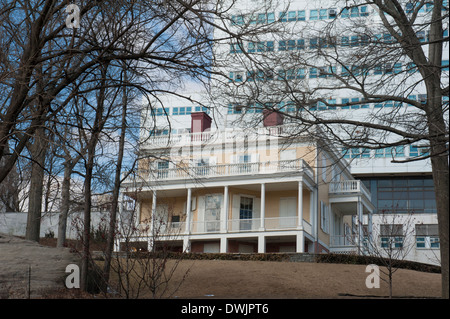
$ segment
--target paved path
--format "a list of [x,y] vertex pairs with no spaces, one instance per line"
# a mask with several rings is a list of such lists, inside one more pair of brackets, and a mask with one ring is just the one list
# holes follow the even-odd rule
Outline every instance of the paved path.
[[36,242],[24,240],[19,238],[0,233],[0,299],[5,298],[28,298],[30,292],[30,298],[38,298],[55,289],[60,289],[65,288],[65,277],[70,274],[64,272],[68,264],[79,264],[78,259],[76,254],[70,252],[69,248],[55,248],[40,245]]

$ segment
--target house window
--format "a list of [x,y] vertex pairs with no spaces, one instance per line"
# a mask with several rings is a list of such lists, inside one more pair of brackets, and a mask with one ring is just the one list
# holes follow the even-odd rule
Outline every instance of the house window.
[[205,176],[209,174],[209,168],[210,170],[209,164],[209,160],[207,159],[199,159],[196,163],[196,168],[195,166],[196,174],[200,176]]
[[169,161],[159,161],[157,164],[158,174],[157,172],[157,177],[162,179],[168,177]]
[[240,230],[250,230],[252,229],[252,225],[253,211],[253,198],[247,197],[241,197],[240,200],[240,209],[239,213],[240,225]]
[[171,221],[170,226],[173,228],[178,228],[176,229],[180,228],[181,222],[180,216],[178,215],[172,215],[171,217]]

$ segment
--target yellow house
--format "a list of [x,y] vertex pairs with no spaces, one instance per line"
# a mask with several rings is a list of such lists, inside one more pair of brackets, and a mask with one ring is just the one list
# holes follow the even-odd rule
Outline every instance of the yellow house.
[[314,134],[295,134],[295,127],[281,124],[276,118],[277,114],[268,114],[263,127],[243,129],[211,130],[207,113],[192,113],[192,128],[190,133],[153,136],[141,146],[141,156],[147,154],[139,163],[138,178],[125,183],[122,194],[134,198],[137,204],[137,225],[140,232],[127,239],[143,244],[148,248],[168,243],[172,248],[185,251],[226,253],[305,252],[361,251],[363,247],[363,229],[360,221],[367,215],[370,224],[373,207],[369,193],[361,182],[353,178],[347,168],[348,164],[333,148]]

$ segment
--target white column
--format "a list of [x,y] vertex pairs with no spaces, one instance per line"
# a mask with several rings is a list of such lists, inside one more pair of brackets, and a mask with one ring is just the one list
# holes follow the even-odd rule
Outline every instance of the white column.
[[303,228],[303,183],[301,179],[298,183],[298,211],[297,218],[298,216],[297,228],[302,230]]
[[316,241],[316,229],[317,231],[316,224],[317,223],[316,216],[316,210],[315,206],[316,202],[315,197],[315,190],[314,187],[311,191],[310,189],[310,215],[311,231]]
[[264,235],[258,235],[258,253],[264,253],[266,252],[265,237]]
[[190,252],[191,246],[190,240],[188,236],[185,236],[183,239],[183,252]]
[[228,229],[228,224],[229,204],[229,188],[230,187],[226,186],[224,188],[224,206],[223,213],[221,217],[221,231],[222,233],[226,233]]
[[[368,234],[369,238],[368,239],[369,243],[373,243],[373,236],[372,238],[373,230],[373,212],[371,211],[369,211],[368,218]],[[372,249],[372,245],[369,245],[369,249]]]
[[296,238],[296,252],[299,253],[304,253],[304,234],[303,230],[301,230],[297,233]]
[[151,223],[150,227],[151,235],[152,237],[154,234],[155,229],[153,228],[155,227],[156,215],[157,194],[156,190],[153,190],[152,205],[151,217],[150,221]]
[[220,240],[220,253],[227,253],[228,249],[228,239],[225,237],[221,237]]
[[363,232],[363,208],[361,199],[359,198],[357,203],[357,207],[358,225],[358,241],[359,253],[362,254]]
[[186,234],[190,234],[191,226],[191,212],[192,194],[192,189],[190,188],[188,188],[187,193],[187,198],[186,213],[185,232]]
[[260,229],[262,232],[265,228],[265,185],[263,182],[261,185],[261,198],[260,217]]

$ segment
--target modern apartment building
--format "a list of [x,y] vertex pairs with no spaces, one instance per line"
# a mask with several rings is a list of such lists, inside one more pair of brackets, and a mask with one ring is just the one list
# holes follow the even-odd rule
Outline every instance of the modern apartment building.
[[[227,79],[212,79],[214,101],[201,92],[189,93],[202,104],[164,96],[143,114],[143,124],[141,155],[137,180],[127,184],[124,193],[136,198],[139,205],[139,224],[148,226],[147,231],[158,229],[160,243],[170,241],[182,248],[202,252],[364,252],[364,235],[378,234],[371,239],[383,247],[392,236],[397,249],[410,244],[408,259],[429,263],[438,263],[439,248],[435,199],[429,159],[414,161],[407,160],[427,153],[427,145],[417,144],[377,149],[347,148],[330,144],[315,131],[298,134],[297,114],[306,110],[310,115],[333,116],[348,119],[360,119],[377,114],[405,116],[414,111],[407,104],[394,100],[376,101],[368,100],[354,90],[336,87],[335,78],[358,80],[360,76],[376,90],[383,90],[384,94],[404,96],[413,103],[425,100],[423,84],[414,85],[416,67],[403,56],[390,55],[395,41],[380,25],[381,20],[376,8],[358,1],[289,1],[239,0],[230,10],[229,21],[219,21],[229,28],[243,29],[257,26],[265,32],[254,36],[243,36],[239,41],[224,40],[214,48],[217,71],[227,75]],[[370,65],[363,62],[373,41],[385,44],[382,63]],[[319,87],[324,94],[299,101],[293,91]],[[448,82],[448,49],[442,57],[443,81]],[[426,19],[433,6],[427,4],[417,10],[418,19]],[[428,30],[418,28],[417,35],[426,47]],[[404,0],[405,13],[412,14],[416,8],[412,2]],[[227,39],[221,28],[215,28],[215,39]],[[345,56],[338,62],[332,58],[337,51]],[[390,136],[372,136],[376,138],[389,140]],[[386,232],[387,228],[396,230],[395,234]],[[145,235],[135,240],[146,241]],[[448,28],[443,35],[448,37]]]

